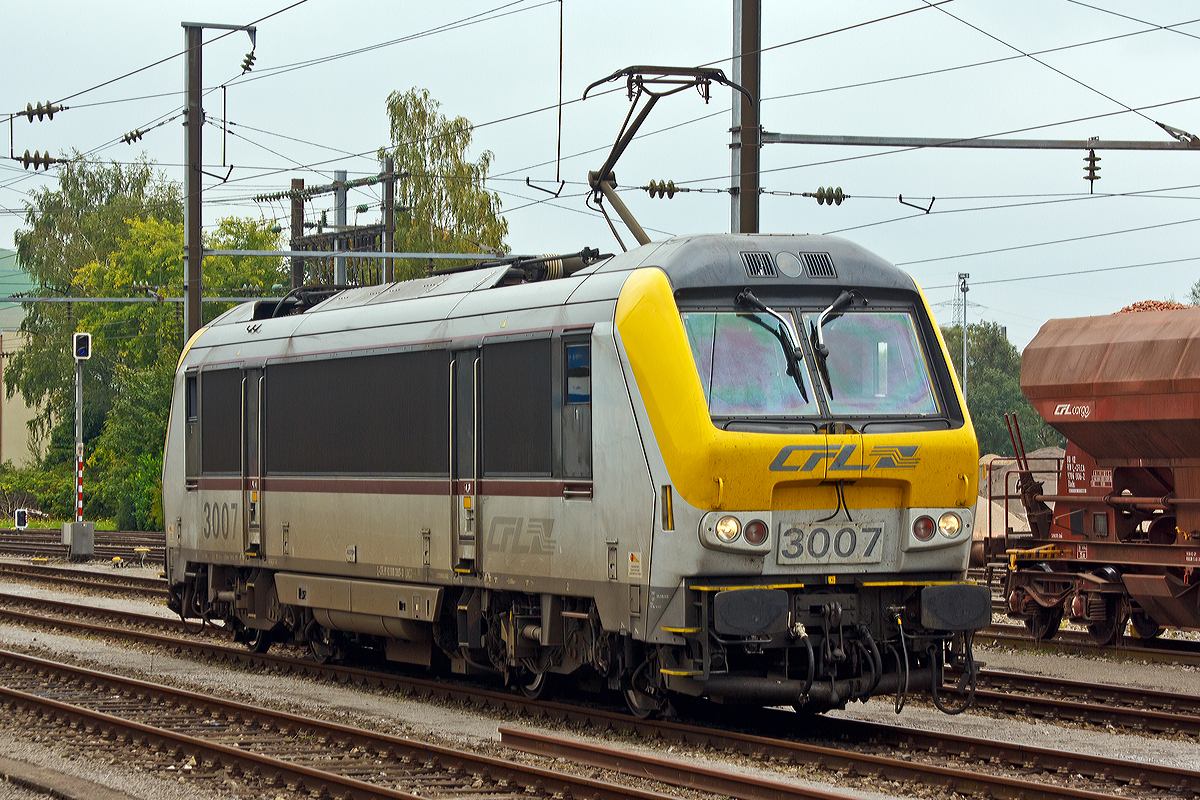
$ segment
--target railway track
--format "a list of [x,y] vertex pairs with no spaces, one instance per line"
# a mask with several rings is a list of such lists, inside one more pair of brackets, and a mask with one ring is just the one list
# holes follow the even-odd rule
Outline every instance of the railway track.
[[333,723],[0,650],[0,700],[10,715],[9,725],[22,724],[73,748],[119,755],[124,763],[189,784],[208,780],[224,786],[233,780],[244,788],[321,797],[386,798],[433,798],[592,797],[602,800],[660,800],[664,795]]
[[150,596],[166,598],[169,594],[165,580],[131,575],[119,571],[101,572],[43,565],[38,565],[0,562],[0,576],[4,576],[68,586],[135,594],[143,597]]
[[[1141,732],[1200,736],[1200,696],[1108,685],[1099,685],[1050,677],[983,669],[980,673],[976,699],[976,709],[1011,715],[1023,715],[1048,721],[1067,720]],[[149,630],[171,637],[186,633],[183,624],[177,618],[141,614],[81,605],[70,602],[0,593],[0,616],[30,624],[52,625],[67,630],[81,628],[94,634],[111,634],[113,624],[143,632]],[[228,646],[228,635],[222,628],[207,626],[199,641]],[[222,658],[240,660],[244,649],[235,646],[223,648]],[[165,644],[173,648],[182,647],[195,639],[171,639]],[[311,663],[296,651],[296,655],[278,658],[307,665]],[[18,612],[19,607],[57,616],[53,619],[27,612]],[[164,643],[156,638],[151,643]]]
[[[96,531],[94,535],[94,548],[95,558],[105,560],[120,558],[126,561],[139,562],[143,560],[143,554],[136,552],[136,548],[149,548],[150,552],[144,555],[145,564],[163,565],[165,538],[163,533],[144,532]],[[22,531],[12,530],[0,531],[0,554],[28,557],[42,557],[52,559],[68,559],[69,547],[61,543],[61,531],[52,529],[30,529]]]
[[[1126,637],[1121,645],[1101,647],[1093,643],[1086,633],[1062,630],[1051,640],[1040,642],[1029,637],[1021,625],[994,625],[977,632],[976,642],[980,644],[1007,645],[1060,653],[1111,656],[1142,659],[1155,662],[1200,665],[1200,642],[1164,639],[1144,640]],[[95,589],[114,591],[132,591],[138,595],[168,596],[165,580],[128,575],[118,572],[101,572],[40,565],[0,563],[0,574]]]
[[1052,677],[985,670],[980,671],[976,700],[979,708],[1010,714],[1021,714],[1047,720],[1067,720],[1090,723],[1100,722],[1118,728],[1168,734],[1182,733],[1200,738],[1200,696],[1104,684],[1092,684]]
[[1039,641],[1030,637],[1022,625],[1002,625],[991,625],[978,631],[975,636],[976,644],[999,646],[1013,646],[1045,652],[1135,659],[1161,663],[1200,666],[1200,642],[1180,639],[1143,639],[1124,637],[1121,644],[1105,647],[1095,644],[1087,633],[1082,631],[1060,630],[1053,639]]
[[[688,725],[675,721],[638,721],[619,713],[559,703],[530,701],[509,692],[479,686],[447,684],[407,676],[339,666],[323,666],[309,660],[272,654],[256,655],[243,648],[224,645],[225,637],[217,633],[202,639],[181,639],[170,635],[107,628],[109,635],[156,644],[173,651],[201,655],[223,661],[365,685],[386,687],[421,697],[432,697],[512,713],[563,720],[601,730],[608,729],[749,755],[756,760],[773,759],[783,765],[794,765],[819,774],[839,773],[870,787],[883,781],[944,787],[965,793],[989,792],[995,798],[1096,797],[1119,788],[1124,792],[1171,791],[1184,798],[1200,792],[1200,772],[1164,767],[1015,744],[832,718],[810,718],[774,709],[739,715],[737,720]],[[26,598],[0,597],[0,616],[14,621],[101,633],[105,626],[62,620],[43,620],[7,607]],[[176,621],[155,617],[140,624],[165,628]],[[799,731],[823,741],[819,744],[797,740]],[[709,790],[751,799],[762,795],[734,794],[723,788]],[[848,742],[848,746],[830,747],[825,741]],[[1196,717],[1193,709],[1177,716]]]

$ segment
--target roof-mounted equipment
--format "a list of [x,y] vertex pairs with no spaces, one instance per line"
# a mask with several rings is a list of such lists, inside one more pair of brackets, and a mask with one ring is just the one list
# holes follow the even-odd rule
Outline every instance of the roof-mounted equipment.
[[505,280],[522,283],[527,283],[567,277],[601,260],[611,258],[611,254],[600,254],[599,249],[586,247],[575,253],[567,254],[551,254],[535,257],[519,255],[484,261],[434,271],[432,275],[444,275],[495,267],[508,264],[510,267]]
[[[727,79],[719,68],[682,68],[638,65],[625,68],[588,86],[583,95],[584,100],[592,89],[602,84],[625,77],[631,106],[613,147],[602,167],[598,171],[589,172],[589,184],[592,190],[590,202],[594,202],[605,218],[623,250],[625,246],[603,206],[603,201],[608,200],[640,246],[651,240],[615,192],[616,182],[613,168],[659,99],[695,87],[707,104],[710,98],[711,83],[716,82],[740,92],[753,102],[753,98],[747,90]],[[635,119],[634,112],[643,96],[648,99]]]

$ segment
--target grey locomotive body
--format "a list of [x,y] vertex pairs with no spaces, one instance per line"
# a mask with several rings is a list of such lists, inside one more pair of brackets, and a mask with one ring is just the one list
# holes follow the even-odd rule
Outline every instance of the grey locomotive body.
[[[190,342],[178,366],[163,472],[171,604],[185,617],[223,619],[252,647],[264,649],[277,640],[305,641],[319,659],[339,658],[353,642],[380,647],[392,660],[427,665],[445,660],[459,673],[496,672],[536,694],[555,672],[623,690],[635,712],[654,711],[672,691],[730,701],[807,703],[819,708],[940,679],[941,661],[980,620],[978,587],[957,586],[967,562],[969,531],[974,481],[974,436],[925,302],[909,277],[844,241],[826,238],[705,236],[652,244],[553,280],[519,282],[509,264],[342,292],[303,313],[284,313],[268,300],[241,305],[214,321]],[[875,369],[925,382],[928,409],[837,411],[829,378],[822,379],[816,340],[798,342],[795,331],[848,285],[872,301],[870,322],[910,332],[870,351]],[[714,412],[711,374],[694,330],[709,318],[759,326],[772,358],[787,356],[783,326],[776,333],[734,298],[746,284],[791,316],[796,360],[781,362],[808,405],[788,413]],[[835,280],[775,268],[817,252],[835,266]],[[938,520],[940,532],[922,541],[917,520]],[[698,436],[678,428],[695,418]]]

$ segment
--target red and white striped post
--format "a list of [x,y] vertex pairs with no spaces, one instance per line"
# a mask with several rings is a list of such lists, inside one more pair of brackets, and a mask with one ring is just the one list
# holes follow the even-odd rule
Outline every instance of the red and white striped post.
[[77,499],[76,522],[83,522],[83,469],[84,465],[83,456],[83,446],[81,442],[77,444],[76,458],[77,460]]

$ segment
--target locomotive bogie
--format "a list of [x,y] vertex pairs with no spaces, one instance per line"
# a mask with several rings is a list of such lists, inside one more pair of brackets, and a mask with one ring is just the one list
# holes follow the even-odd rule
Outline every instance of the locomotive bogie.
[[[352,645],[375,647],[391,660],[501,676],[531,695],[543,691],[548,673],[572,673],[588,684],[622,690],[636,714],[662,708],[672,691],[730,702],[791,702],[820,710],[904,685],[929,685],[947,658],[971,666],[964,633],[990,616],[977,587],[961,583],[969,551],[976,443],[970,422],[925,300],[909,277],[846,242],[829,238],[709,236],[652,244],[557,280],[514,285],[507,265],[343,292],[305,312],[282,314],[268,300],[237,307],[214,322],[185,348],[177,377],[163,473],[172,605],[184,616],[225,620],[255,650],[281,640],[306,643],[319,660],[344,657]],[[761,271],[780,247],[816,255],[817,279]],[[745,265],[744,249],[755,249],[756,272]],[[910,662],[883,656],[906,648]]]

